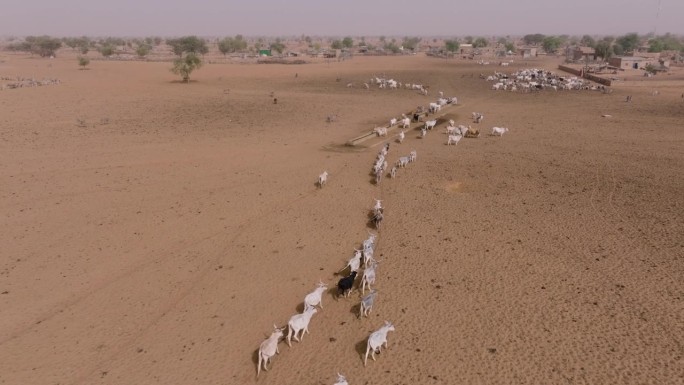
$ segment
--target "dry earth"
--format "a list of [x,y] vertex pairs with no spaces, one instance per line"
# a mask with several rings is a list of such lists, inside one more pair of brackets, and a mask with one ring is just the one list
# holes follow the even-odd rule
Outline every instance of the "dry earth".
[[[338,370],[353,384],[684,384],[684,109],[682,76],[634,78],[619,83],[611,95],[590,91],[522,94],[495,92],[478,75],[502,68],[421,56],[356,58],[343,62],[322,62],[296,66],[208,64],[194,74],[191,84],[179,84],[166,63],[94,61],[88,70],[79,70],[73,56],[50,60],[1,54],[0,76],[59,77],[61,85],[0,91],[0,293],[0,384],[332,384]],[[369,318],[357,319],[358,293],[339,301],[327,293],[305,339],[289,348],[282,342],[270,369],[256,380],[256,349],[275,324],[285,325],[320,278],[334,287],[337,272],[368,233],[367,215],[374,198],[382,199],[387,212],[379,238],[378,300]],[[505,136],[463,140],[456,146],[447,146],[442,124],[422,140],[412,130],[403,145],[391,144],[390,161],[416,148],[419,160],[379,186],[371,184],[370,168],[381,142],[372,139],[359,148],[342,147],[343,142],[435,98],[437,89],[459,97],[461,105],[446,110],[458,123],[467,123],[471,110],[484,112],[483,132],[495,125],[511,128]],[[431,85],[430,99],[408,90],[365,90],[358,85],[381,72],[400,81]],[[389,334],[389,348],[364,369],[365,338],[387,319],[397,328]],[[556,67],[554,59],[517,62],[507,71],[533,66]],[[319,191],[313,182],[324,169],[331,173],[329,184]],[[332,124],[324,121],[331,113],[339,117]]]

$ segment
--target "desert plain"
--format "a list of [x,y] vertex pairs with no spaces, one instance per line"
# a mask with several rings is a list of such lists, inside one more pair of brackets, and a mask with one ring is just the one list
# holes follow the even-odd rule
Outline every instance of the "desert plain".
[[[558,72],[559,58],[516,59],[510,67],[482,66],[473,61],[423,56],[367,57],[295,65],[207,64],[192,74],[190,84],[180,83],[167,62],[94,61],[83,71],[72,56],[49,59],[1,53],[0,75],[60,79],[60,85],[0,90],[0,384],[332,384],[338,371],[354,384],[684,384],[684,70],[650,78],[620,73],[610,92],[586,91],[497,92],[478,75],[535,67]],[[402,145],[395,142],[397,131],[347,147],[345,142],[435,99],[439,90],[460,100],[439,115],[471,126],[470,113],[483,112],[482,135],[447,147],[443,121],[423,139],[413,123]],[[333,296],[339,271],[373,229],[367,218],[376,198],[386,208],[375,254],[380,263],[375,287],[379,292],[371,316],[358,318],[359,291],[344,299]],[[330,287],[302,342],[282,343],[269,368],[256,378],[256,350],[276,325],[283,327],[320,279]],[[391,162],[415,149],[418,160],[376,186],[370,173],[375,156],[386,141]],[[396,326],[388,336],[388,347],[364,368],[365,339],[387,319]],[[382,74],[400,81],[430,85],[428,97],[411,90],[364,89],[362,83]],[[510,128],[502,138],[488,135],[492,125]],[[328,184],[317,189],[316,177],[326,169],[330,174]]]

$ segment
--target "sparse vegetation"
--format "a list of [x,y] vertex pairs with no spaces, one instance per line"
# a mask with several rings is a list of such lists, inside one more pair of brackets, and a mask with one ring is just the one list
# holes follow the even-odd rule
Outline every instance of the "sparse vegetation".
[[179,74],[184,82],[189,82],[190,74],[195,70],[202,66],[202,62],[195,52],[189,52],[183,57],[175,59],[173,68],[170,70],[175,74]]
[[151,52],[152,48],[151,46],[146,43],[143,43],[138,45],[136,49],[136,53],[138,57],[142,58],[146,56]]
[[80,56],[78,58],[79,67],[80,66],[83,71],[84,68],[85,70],[87,65],[89,65],[90,61],[90,60],[88,57]]
[[446,51],[453,53],[458,51],[460,46],[458,40],[454,39],[448,39],[450,40],[445,40],[445,47]]
[[225,55],[229,53],[238,52],[246,50],[247,46],[247,42],[244,40],[243,36],[238,34],[234,38],[230,37],[226,37],[218,42],[218,48],[221,53]]
[[103,57],[108,58],[114,53],[114,50],[113,46],[109,45],[103,45],[99,50]]
[[474,48],[481,48],[489,46],[488,45],[488,40],[482,37],[479,37],[475,39],[473,43],[472,43]]
[[208,48],[205,41],[201,39],[196,36],[186,36],[181,38],[173,39],[167,39],[167,45],[171,46],[173,53],[181,57],[186,53],[198,54],[203,55],[208,53]]

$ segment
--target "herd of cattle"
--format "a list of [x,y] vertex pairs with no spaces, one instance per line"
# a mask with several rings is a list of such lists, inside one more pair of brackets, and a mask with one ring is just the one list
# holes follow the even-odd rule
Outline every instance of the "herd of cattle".
[[488,76],[481,74],[480,78],[493,82],[492,89],[497,90],[527,92],[546,89],[551,89],[555,91],[570,90],[592,90],[605,91],[605,86],[601,85],[595,85],[583,79],[576,76],[565,76],[556,74],[550,71],[534,68],[536,69],[525,69],[509,74],[498,72]]
[[[358,317],[368,316],[372,309],[377,296],[377,290],[370,286],[375,284],[377,269],[380,261],[374,258],[378,234],[369,232],[369,237],[362,242],[359,249],[354,248],[354,255],[338,273],[350,272],[337,281],[336,297],[348,298],[355,287],[361,292]],[[284,338],[290,347],[292,338],[300,342],[308,331],[310,320],[318,312],[318,308],[323,309],[322,298],[329,286],[320,280],[313,291],[304,296],[304,305],[302,313],[293,315],[289,320],[287,326],[287,336],[285,336],[285,327],[274,326],[271,336],[261,343],[258,353],[257,378],[261,369],[268,370],[267,365],[279,351],[278,346],[280,340]],[[414,127],[421,130],[421,139],[437,126],[438,119],[423,121],[423,118],[439,112],[443,106],[457,104],[457,98],[444,98],[440,91],[440,99],[426,107],[419,106],[413,114],[413,120],[403,113],[401,118],[390,118],[388,126],[376,127],[373,131],[377,137],[387,137],[389,131],[395,126],[402,129],[396,136],[396,143],[402,144],[405,137],[404,129],[410,128],[411,122],[420,122]],[[387,349],[387,334],[395,329],[391,322],[385,321],[381,327],[369,335],[364,360],[364,366],[366,366],[369,352],[373,361],[384,345]],[[376,157],[371,171],[375,177],[375,184],[380,185],[383,177],[387,172],[390,143],[386,142],[382,147]],[[448,137],[447,144],[457,144],[461,137],[480,137],[479,130],[461,125],[456,126],[451,119],[445,129]],[[381,199],[375,199],[375,204],[369,211],[370,221],[378,233],[384,217],[384,210]],[[409,154],[398,158],[389,173],[390,178],[395,178],[399,169],[403,169],[417,160],[417,150],[412,150]],[[331,174],[325,171],[318,176],[317,185],[319,189],[325,187]],[[484,113],[472,112],[473,123],[481,123],[484,119]],[[493,127],[491,135],[502,136],[509,128]],[[336,385],[348,385],[346,377],[338,372]],[[360,282],[356,283],[359,271],[363,267]],[[367,288],[370,294],[364,294]]]
[[0,84],[0,90],[11,89],[23,88],[44,86],[53,85],[57,85],[62,82],[58,79],[45,78],[41,80],[33,78],[15,77],[8,77],[4,76],[0,77],[0,81],[8,81],[11,83],[4,84]]

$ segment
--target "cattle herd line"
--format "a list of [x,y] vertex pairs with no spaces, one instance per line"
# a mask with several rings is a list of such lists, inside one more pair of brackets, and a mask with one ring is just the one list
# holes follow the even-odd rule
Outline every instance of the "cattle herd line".
[[8,81],[12,83],[0,84],[0,90],[11,89],[23,88],[44,86],[61,84],[61,81],[58,79],[44,78],[40,80],[33,78],[26,78],[18,76],[16,77],[12,77],[0,76],[0,81]]
[[[384,217],[384,210],[381,199],[375,199],[375,204],[369,211],[369,218],[377,233],[369,232],[369,237],[362,242],[359,249],[354,248],[354,254],[338,274],[348,271],[350,273],[337,281],[336,297],[348,298],[355,287],[361,291],[358,318],[367,317],[372,310],[378,291],[370,286],[375,284],[377,268],[381,261],[374,258],[380,227]],[[315,289],[305,296],[303,313],[293,315],[287,323],[288,332],[285,337],[285,327],[279,327],[274,324],[274,329],[270,336],[260,344],[258,352],[257,373],[258,378],[261,368],[268,370],[267,366],[271,359],[279,352],[278,343],[284,337],[290,347],[292,338],[299,342],[308,331],[310,320],[318,311],[317,307],[323,310],[322,301],[323,293],[329,289],[326,283],[319,281]],[[395,126],[403,128],[396,136],[395,142],[401,145],[406,135],[403,129],[410,128],[411,121],[424,123],[415,127],[421,130],[420,138],[424,138],[437,125],[438,119],[423,121],[427,117],[440,111],[444,106],[458,103],[457,97],[444,98],[443,93],[439,92],[440,98],[426,107],[419,106],[413,113],[412,119],[402,113],[401,119],[390,118],[388,126],[376,127],[373,131],[377,137],[388,137],[388,130]],[[391,322],[385,321],[381,327],[369,335],[364,361],[366,367],[369,352],[373,361],[383,346],[387,349],[387,333],[396,330]],[[450,120],[445,130],[448,137],[447,145],[457,144],[463,136],[475,138],[480,136],[479,130],[461,125],[456,126],[454,121]],[[380,185],[388,167],[387,157],[390,149],[390,142],[382,146],[375,159],[372,169],[376,185]],[[409,154],[398,158],[389,173],[390,178],[395,178],[399,169],[403,169],[417,160],[417,150],[412,150]],[[370,82],[392,88],[399,87],[399,82],[375,78]],[[325,171],[318,176],[317,187],[321,189],[325,186],[331,174]],[[484,118],[484,113],[472,112],[473,123],[481,123]],[[492,135],[502,136],[509,128],[492,127]],[[349,385],[343,374],[337,373],[336,385]],[[356,283],[362,265],[363,271],[360,282]],[[420,92],[426,94],[428,88],[421,86]],[[367,287],[370,294],[364,294]]]
[[548,89],[556,91],[571,90],[593,90],[606,92],[607,88],[602,85],[595,85],[590,82],[576,76],[567,76],[559,75],[547,70],[533,68],[531,69],[525,69],[509,74],[494,71],[493,75],[486,76],[480,73],[480,78],[493,82],[492,89],[495,90],[526,92]]

